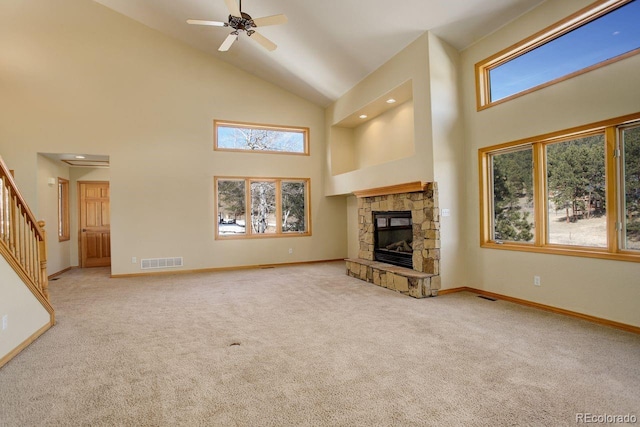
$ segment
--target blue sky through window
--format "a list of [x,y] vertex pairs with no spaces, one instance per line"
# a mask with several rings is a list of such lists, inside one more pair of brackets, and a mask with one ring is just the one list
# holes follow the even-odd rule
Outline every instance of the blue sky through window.
[[605,15],[505,63],[489,71],[491,96],[492,102],[529,89],[631,51],[640,47],[640,0],[635,0]]

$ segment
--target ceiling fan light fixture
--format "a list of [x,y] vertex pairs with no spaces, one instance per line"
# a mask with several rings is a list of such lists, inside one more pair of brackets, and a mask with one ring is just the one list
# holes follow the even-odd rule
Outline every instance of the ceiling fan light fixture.
[[187,20],[187,24],[199,25],[229,27],[233,30],[227,37],[218,50],[222,52],[228,51],[234,41],[236,41],[240,32],[244,32],[260,45],[268,51],[272,51],[276,49],[277,45],[253,29],[259,27],[283,24],[287,22],[287,17],[282,14],[263,17],[254,19],[248,14],[242,11],[242,7],[241,0],[239,4],[236,0],[224,0],[229,11],[228,22],[224,22],[200,20],[191,19]]

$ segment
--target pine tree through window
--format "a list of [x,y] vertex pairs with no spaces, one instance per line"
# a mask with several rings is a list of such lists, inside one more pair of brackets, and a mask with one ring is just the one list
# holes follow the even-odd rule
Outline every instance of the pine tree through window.
[[605,141],[604,134],[598,134],[551,144],[546,147],[548,203],[548,243],[555,244],[595,247],[607,247],[605,183]]
[[640,250],[640,125],[634,126],[622,129],[621,133],[622,147],[621,153],[622,157],[622,189],[623,208],[621,217],[624,249],[633,250]]
[[504,153],[497,153],[492,156],[493,194],[493,218],[494,240],[501,241],[533,242],[534,237],[533,231],[535,227],[533,219],[533,163],[532,148],[528,147]]
[[574,128],[479,149],[480,186],[481,246],[487,248],[516,250],[640,262],[640,112]]

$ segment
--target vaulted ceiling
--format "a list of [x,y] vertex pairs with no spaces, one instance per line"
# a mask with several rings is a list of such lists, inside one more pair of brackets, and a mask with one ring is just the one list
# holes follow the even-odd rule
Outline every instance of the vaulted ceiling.
[[241,9],[255,18],[283,13],[288,16],[288,24],[258,28],[260,33],[278,45],[275,51],[269,52],[243,34],[228,52],[218,52],[218,48],[231,31],[227,28],[187,25],[186,19],[226,21],[229,13],[224,0],[94,0],[99,3],[170,36],[174,37],[263,79],[271,82],[319,105],[325,106],[338,98],[426,31],[431,31],[456,48],[461,50],[545,0],[354,0],[243,0]]

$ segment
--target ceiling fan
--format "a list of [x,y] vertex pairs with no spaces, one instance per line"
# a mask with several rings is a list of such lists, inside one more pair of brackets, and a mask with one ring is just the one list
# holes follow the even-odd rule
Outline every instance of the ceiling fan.
[[287,22],[287,17],[283,14],[275,15],[254,19],[248,14],[241,11],[241,0],[239,5],[233,0],[224,0],[230,12],[227,22],[199,20],[191,19],[187,20],[187,24],[224,27],[229,27],[233,29],[218,49],[220,51],[228,51],[231,46],[238,37],[240,32],[244,31],[251,38],[266,49],[272,51],[277,48],[276,44],[271,41],[254,30],[253,28],[283,24]]

